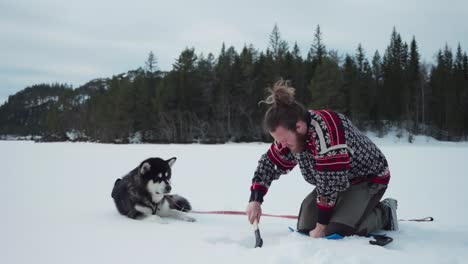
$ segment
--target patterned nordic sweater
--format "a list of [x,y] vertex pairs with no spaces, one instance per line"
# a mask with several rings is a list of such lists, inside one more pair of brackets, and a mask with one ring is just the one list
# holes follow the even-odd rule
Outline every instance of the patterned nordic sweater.
[[266,153],[260,159],[252,180],[250,201],[256,201],[263,202],[263,198],[271,184],[273,180],[279,179],[280,175],[288,173],[298,164],[305,180],[316,186],[317,194],[317,206],[319,210],[318,222],[322,224],[328,224],[339,193],[348,189],[350,185],[366,181],[382,184],[388,184],[390,177],[387,161],[383,154],[371,140],[359,131],[344,115],[332,111],[320,110],[309,110],[308,128],[306,140],[306,149],[303,153],[294,154],[286,147],[274,142]]

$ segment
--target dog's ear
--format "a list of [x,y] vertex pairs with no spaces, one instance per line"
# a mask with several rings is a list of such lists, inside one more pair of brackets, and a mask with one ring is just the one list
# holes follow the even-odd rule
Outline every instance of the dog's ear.
[[176,160],[176,157],[174,157],[168,160],[167,161],[170,167],[172,167]]
[[146,162],[142,164],[140,168],[140,174],[142,175],[149,171],[151,169],[151,165],[148,163]]

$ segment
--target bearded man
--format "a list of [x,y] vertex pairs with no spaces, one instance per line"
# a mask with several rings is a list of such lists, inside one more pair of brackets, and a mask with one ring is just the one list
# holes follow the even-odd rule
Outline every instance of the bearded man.
[[318,238],[336,234],[343,236],[357,235],[366,236],[379,229],[398,230],[396,210],[398,201],[390,198],[380,201],[386,191],[390,178],[390,173],[387,161],[380,149],[365,135],[358,130],[346,116],[337,112],[325,110],[306,110],[294,97],[294,89],[285,81],[278,81],[270,91],[271,93],[263,102],[271,105],[264,116],[263,127],[273,137],[274,142],[269,149],[260,159],[252,180],[250,200],[246,212],[250,223],[259,222],[262,213],[261,204],[272,182],[298,165],[305,180],[316,187],[303,201],[299,211],[297,230],[314,238]]

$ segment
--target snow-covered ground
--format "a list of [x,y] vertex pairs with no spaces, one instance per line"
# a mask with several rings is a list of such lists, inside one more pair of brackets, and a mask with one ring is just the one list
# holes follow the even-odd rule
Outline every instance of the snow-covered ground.
[[[110,195],[114,181],[138,165],[143,159],[156,156],[167,158],[178,157],[173,169],[173,191],[190,199],[195,210],[245,210],[248,201],[250,181],[260,155],[268,149],[266,144],[186,145],[112,145],[85,143],[36,143],[25,141],[0,141],[1,187],[0,200],[3,204],[0,220],[0,263],[29,263],[33,264],[70,263],[237,263],[412,263],[468,263],[468,171],[468,143],[445,143],[418,137],[414,144],[398,142],[392,136],[384,139],[373,138],[388,158],[392,173],[391,184],[385,196],[398,198],[399,202],[399,218],[434,216],[435,222],[426,223],[400,222],[400,231],[386,233],[396,240],[385,248],[368,245],[368,239],[355,237],[337,241],[307,238],[287,231],[287,226],[295,226],[295,220],[263,217],[260,224],[264,245],[262,249],[254,249],[254,234],[245,216],[190,214],[198,220],[194,224],[169,219],[167,224],[160,224],[151,218],[140,221],[130,220],[117,213]],[[272,185],[263,205],[263,213],[286,214],[297,214],[301,200],[314,188],[302,179],[299,170],[295,169]]]

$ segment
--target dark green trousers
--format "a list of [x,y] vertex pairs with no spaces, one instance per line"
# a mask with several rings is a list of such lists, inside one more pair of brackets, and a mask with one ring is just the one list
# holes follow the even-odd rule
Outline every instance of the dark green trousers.
[[[359,184],[350,186],[346,191],[342,192],[339,196],[331,218],[325,232],[327,236],[335,233],[344,236],[357,235],[366,236],[375,231],[383,228],[387,223],[389,216],[387,211],[380,201],[388,185],[364,182]],[[298,231],[306,233],[315,228],[317,221],[318,209],[316,203],[316,198],[317,194],[315,188],[303,201],[300,209],[297,227]]]

